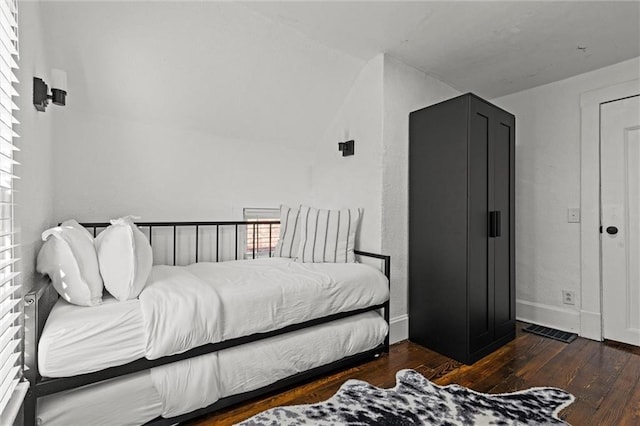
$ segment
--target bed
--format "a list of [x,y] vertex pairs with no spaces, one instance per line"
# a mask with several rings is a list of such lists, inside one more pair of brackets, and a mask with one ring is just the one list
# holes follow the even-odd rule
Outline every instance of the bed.
[[[334,370],[358,363],[388,351],[390,256],[355,251],[357,257],[371,259],[378,264],[299,263],[289,259],[271,257],[248,260],[238,259],[238,235],[243,231],[257,233],[255,222],[137,223],[141,229],[146,229],[150,243],[161,234],[172,234],[169,265],[154,265],[146,286],[138,299],[118,303],[107,297],[99,307],[86,308],[67,304],[44,279],[25,298],[25,376],[31,383],[25,404],[25,424],[103,424],[113,420],[113,407],[118,407],[118,424],[173,424],[294,385]],[[186,229],[192,230],[191,259],[179,265],[178,235]],[[223,234],[230,229],[233,234],[235,259],[220,261],[220,247],[225,245]],[[214,257],[203,262],[202,250],[203,228],[213,232]],[[109,223],[84,224],[95,235]],[[275,221],[260,224],[270,227],[279,223]],[[323,341],[320,349],[314,342]]]

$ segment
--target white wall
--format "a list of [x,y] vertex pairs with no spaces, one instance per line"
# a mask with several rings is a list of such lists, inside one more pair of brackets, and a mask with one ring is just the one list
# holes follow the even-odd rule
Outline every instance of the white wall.
[[[365,212],[357,248],[392,255],[391,283],[391,341],[407,339],[408,328],[407,306],[408,266],[408,121],[409,112],[457,95],[459,92],[439,81],[387,55],[381,54],[369,62],[362,71],[326,133],[315,154],[313,165],[313,202],[320,205],[364,207]],[[350,139],[355,139],[355,156],[343,158],[337,150],[337,142]]]
[[[336,208],[343,208],[347,207],[364,209],[359,236],[356,247],[364,251],[380,252],[381,244],[382,163],[383,79],[383,55],[379,55],[366,64],[324,134],[314,153],[312,165],[312,203],[317,206]],[[338,142],[355,140],[355,155],[344,157],[338,150]]]
[[416,110],[458,95],[460,92],[414,68],[386,55],[384,63],[383,158],[382,213],[382,252],[392,255],[392,284],[391,315],[396,321],[397,333],[407,335],[408,275],[408,159],[409,133],[409,113]]
[[15,159],[22,164],[16,167],[16,172],[22,179],[15,181],[16,193],[14,198],[15,204],[15,226],[21,231],[18,236],[21,246],[21,266],[22,278],[25,288],[30,288],[33,283],[36,255],[41,245],[41,232],[54,224],[52,209],[54,192],[52,155],[53,151],[52,123],[59,118],[56,111],[37,112],[32,104],[33,76],[48,78],[49,70],[44,37],[41,31],[43,19],[39,3],[33,2],[21,2],[19,6],[20,68],[17,74],[20,83],[15,86],[20,96],[14,100],[20,109],[16,115],[21,124],[14,127],[21,137],[13,142],[22,150],[15,153]]
[[[20,183],[33,197],[23,204],[31,229],[25,229],[26,250],[34,251],[39,232],[50,223],[72,217],[97,221],[133,212],[148,220],[226,219],[239,217],[243,208],[307,202],[323,207],[361,207],[365,209],[358,248],[392,255],[392,317],[406,322],[408,213],[407,190],[408,112],[457,95],[458,91],[388,56],[380,55],[367,63],[322,45],[237,4],[222,2],[124,2],[49,2],[40,4],[43,29],[23,30],[23,58],[45,69],[37,71],[47,77],[41,43],[29,50],[29,37],[47,42],[48,66],[67,70],[69,83],[68,105],[63,108],[51,106],[45,114],[37,114],[28,104],[23,110],[24,141],[38,139],[37,150],[23,152],[23,161],[37,170]],[[578,311],[560,303],[560,289],[572,290],[579,296],[579,226],[566,223],[566,208],[579,206],[579,97],[582,92],[638,77],[638,59],[494,100],[517,116],[517,293],[519,317],[567,329],[576,329]],[[355,138],[355,156],[343,158],[337,150],[337,142]],[[24,21],[37,6],[26,2],[21,13]],[[22,84],[29,84],[34,70],[22,69]],[[52,145],[47,126],[53,126],[55,151]],[[20,101],[29,103],[30,88]]]
[[225,2],[49,2],[41,4],[52,67],[64,69],[69,76],[67,106],[59,109],[54,125],[55,144],[54,179],[55,184],[54,217],[60,221],[74,216],[81,220],[102,220],[132,212],[146,220],[196,220],[241,218],[242,207],[276,207],[281,203],[304,202],[311,188],[311,154],[365,62],[327,47],[238,4]]
[[163,123],[142,123],[106,116],[94,115],[83,121],[71,112],[56,129],[56,157],[55,179],[56,184],[55,217],[61,220],[76,217],[86,221],[101,221],[122,215],[135,214],[146,220],[218,220],[241,219],[243,207],[278,207],[280,203],[296,204],[310,189],[310,154],[302,149],[281,144],[230,138]]
[[[580,207],[580,95],[584,92],[638,78],[640,74],[640,62],[637,58],[591,72],[493,100],[493,102],[516,115],[516,281],[517,315],[520,319],[572,331],[580,331],[579,313],[580,305],[580,224],[567,223],[567,207]],[[574,291],[577,299],[575,306],[562,305],[561,290]]]

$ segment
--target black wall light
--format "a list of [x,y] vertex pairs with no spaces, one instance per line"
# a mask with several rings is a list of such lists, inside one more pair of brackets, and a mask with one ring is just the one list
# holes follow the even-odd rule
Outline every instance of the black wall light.
[[61,70],[54,69],[52,72],[52,81],[51,96],[48,92],[48,87],[44,80],[34,76],[33,83],[33,101],[35,108],[39,111],[44,112],[50,99],[52,100],[53,104],[61,106],[66,105],[67,83],[66,73]]
[[343,142],[339,142],[338,145],[338,150],[342,152],[342,156],[350,156],[354,155],[354,140],[348,140],[350,141]]

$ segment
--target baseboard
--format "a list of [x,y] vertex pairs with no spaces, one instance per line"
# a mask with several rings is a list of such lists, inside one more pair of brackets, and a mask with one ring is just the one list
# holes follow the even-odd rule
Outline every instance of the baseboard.
[[[577,333],[581,336],[587,338],[600,341],[601,335],[600,314],[586,311],[579,312],[576,310],[538,303],[521,300],[516,300],[516,318],[520,321],[541,325],[554,328],[565,331]],[[390,342],[393,343],[408,339],[408,316],[406,314],[390,319]]]
[[602,329],[601,314],[598,312],[593,312],[582,310],[580,313],[580,328],[581,326],[580,335],[583,337],[588,338],[593,340],[602,341]]
[[408,339],[408,315],[404,314],[391,319],[390,322],[390,344],[396,343],[400,341]]
[[516,320],[554,328],[561,330],[580,334],[580,313],[576,310],[569,309],[556,306],[543,304],[521,300],[516,300]]

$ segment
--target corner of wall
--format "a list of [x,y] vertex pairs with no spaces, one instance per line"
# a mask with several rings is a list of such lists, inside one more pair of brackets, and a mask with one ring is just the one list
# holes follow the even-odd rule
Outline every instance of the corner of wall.
[[[639,57],[575,76],[491,100],[516,115],[516,215],[517,219],[516,260],[516,304],[517,318],[524,321],[577,332],[582,336],[596,340],[601,340],[600,289],[599,263],[597,249],[599,243],[597,229],[599,220],[598,177],[592,172],[598,168],[598,139],[587,135],[585,131],[598,135],[598,102],[591,105],[591,120],[583,119],[585,97],[594,96],[592,91],[636,79],[640,68]],[[567,309],[561,302],[561,290],[575,291],[581,309]],[[581,206],[581,224],[567,223],[566,208]],[[582,144],[585,137],[593,138],[588,148]]]
[[408,220],[409,211],[408,198],[409,113],[413,111],[458,95],[458,91],[444,83],[388,55],[384,55],[383,94],[382,191],[381,233],[382,243],[382,251],[392,257],[392,291],[391,310],[392,316],[406,317],[408,302]]
[[52,158],[53,148],[52,126],[54,117],[51,111],[37,112],[31,102],[33,76],[38,76],[47,79],[49,71],[46,53],[46,41],[41,33],[42,21],[39,2],[21,2],[19,14],[20,52],[19,68],[17,75],[20,82],[15,89],[22,95],[15,100],[20,110],[16,114],[20,123],[16,130],[21,136],[19,140],[20,151],[15,153],[16,160],[20,162],[17,172],[21,179],[16,181],[15,210],[15,226],[19,232],[22,281],[25,289],[30,289],[35,275],[35,259],[41,244],[41,232],[52,224],[53,216],[52,212],[54,191]]
[[390,342],[391,344],[406,340],[410,337],[408,332],[409,326],[409,320],[408,315],[404,314],[390,319],[390,329],[389,333],[390,337]]
[[[382,158],[382,130],[383,112],[382,83],[384,58],[381,53],[365,64],[346,94],[342,103],[316,146],[312,162],[311,202],[319,206],[334,207],[359,207],[364,209],[359,238],[357,245],[361,249],[379,252],[381,244],[381,216]],[[337,142],[355,139],[355,155],[343,158],[337,149]]]

